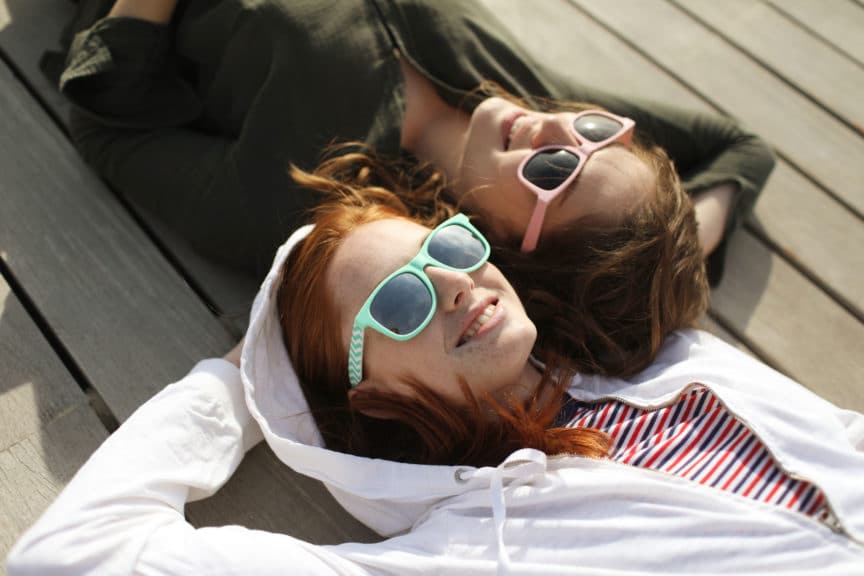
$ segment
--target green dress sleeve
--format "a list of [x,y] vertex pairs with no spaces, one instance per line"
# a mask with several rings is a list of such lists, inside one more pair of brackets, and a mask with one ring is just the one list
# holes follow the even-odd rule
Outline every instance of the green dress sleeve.
[[197,97],[174,66],[170,27],[132,18],[105,18],[75,36],[67,60],[67,66],[61,78],[61,89],[73,102],[69,133],[80,153],[114,189],[119,191],[139,209],[156,216],[169,228],[176,231],[197,251],[236,269],[256,274],[270,262],[272,246],[251,231],[267,220],[242,182],[242,173],[262,173],[259,157],[243,145],[243,136],[233,138],[192,128],[202,109]]
[[101,19],[75,36],[69,50],[66,67],[60,79],[60,89],[82,113],[88,114],[102,123],[120,128],[155,128],[180,125],[193,121],[201,114],[201,105],[194,91],[177,72],[177,64],[173,54],[171,29],[167,26],[133,18],[118,17]]

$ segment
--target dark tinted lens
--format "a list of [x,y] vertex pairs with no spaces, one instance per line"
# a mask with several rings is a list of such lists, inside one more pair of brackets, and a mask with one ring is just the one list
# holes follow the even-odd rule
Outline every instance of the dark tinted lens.
[[462,270],[467,269],[475,265],[485,257],[485,247],[481,240],[474,235],[470,230],[458,225],[452,225],[441,229],[433,236],[428,247],[429,254],[438,261],[451,267]]
[[588,114],[577,118],[574,122],[574,128],[583,137],[593,142],[600,142],[608,139],[612,137],[622,129],[623,125],[618,121],[608,117],[596,114]]
[[531,183],[545,190],[551,190],[558,187],[576,170],[580,161],[579,157],[564,149],[539,152],[527,162],[523,169],[523,176]]
[[376,320],[395,334],[407,334],[419,327],[428,315],[432,307],[432,297],[428,289],[417,276],[407,273],[403,273],[391,279],[377,294],[371,305],[371,314]]

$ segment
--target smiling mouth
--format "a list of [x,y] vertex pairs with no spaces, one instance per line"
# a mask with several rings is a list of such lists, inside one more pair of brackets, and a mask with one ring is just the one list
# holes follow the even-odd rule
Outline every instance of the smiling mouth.
[[516,132],[516,128],[520,120],[525,117],[524,112],[516,115],[512,118],[505,122],[504,127],[505,136],[503,145],[505,151],[509,150],[512,139]]
[[481,329],[494,315],[498,307],[499,302],[496,300],[488,304],[469,327],[465,331],[460,338],[457,347],[461,346],[466,343],[478,333]]

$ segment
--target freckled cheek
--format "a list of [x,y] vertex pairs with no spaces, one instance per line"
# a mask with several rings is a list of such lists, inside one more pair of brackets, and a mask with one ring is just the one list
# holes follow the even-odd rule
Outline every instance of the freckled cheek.
[[434,342],[436,335],[440,342],[440,332],[428,326],[420,335],[408,341],[396,341],[377,333],[374,334],[374,341],[370,341],[367,333],[367,347],[368,353],[364,353],[364,364],[370,377],[382,379],[399,379],[410,378],[423,381],[432,374],[442,374],[449,371],[448,360],[440,345],[436,346]]

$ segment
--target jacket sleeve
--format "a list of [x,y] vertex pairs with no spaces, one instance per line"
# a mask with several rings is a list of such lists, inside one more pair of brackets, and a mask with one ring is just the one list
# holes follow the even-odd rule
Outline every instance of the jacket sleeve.
[[303,202],[309,199],[289,190],[279,196],[279,210],[261,199],[260,189],[283,190],[287,164],[275,162],[255,144],[256,133],[245,124],[235,136],[195,128],[203,112],[196,90],[184,80],[172,46],[173,28],[133,18],[104,18],[75,36],[60,83],[61,90],[74,104],[69,125],[71,137],[82,156],[113,187],[148,215],[156,216],[163,225],[181,235],[197,252],[235,269],[259,275],[269,267],[274,251],[291,227],[290,214],[302,212]]
[[201,362],[184,380],[169,386],[137,410],[93,455],[34,526],[25,533],[9,554],[7,567],[9,576],[136,575],[240,574],[368,574],[365,570],[325,547],[306,543],[286,535],[249,530],[236,526],[194,529],[183,517],[184,503],[211,495],[233,474],[248,448],[262,437],[246,408],[238,369],[221,359]]
[[66,67],[60,78],[60,90],[82,111],[101,122],[119,128],[155,128],[181,125],[193,121],[201,114],[201,104],[192,87],[185,82],[179,71],[172,48],[172,34],[169,26],[135,18],[111,17],[99,20],[90,27],[76,34],[69,49]]

